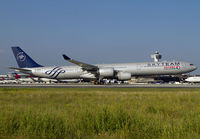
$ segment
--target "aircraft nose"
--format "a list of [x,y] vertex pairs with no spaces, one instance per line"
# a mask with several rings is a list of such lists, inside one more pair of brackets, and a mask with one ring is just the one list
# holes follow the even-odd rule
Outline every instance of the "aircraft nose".
[[196,66],[192,66],[192,70],[196,70],[198,68]]

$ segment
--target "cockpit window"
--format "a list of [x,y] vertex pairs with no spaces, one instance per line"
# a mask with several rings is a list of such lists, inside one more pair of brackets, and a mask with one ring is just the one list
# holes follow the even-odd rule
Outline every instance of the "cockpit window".
[[190,64],[190,66],[193,66],[193,64]]

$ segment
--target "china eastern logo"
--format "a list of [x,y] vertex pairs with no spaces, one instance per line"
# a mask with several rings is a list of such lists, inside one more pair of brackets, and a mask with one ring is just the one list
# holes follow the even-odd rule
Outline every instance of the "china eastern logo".
[[24,53],[23,52],[19,52],[17,55],[17,59],[21,61],[25,61],[26,59],[26,57]]

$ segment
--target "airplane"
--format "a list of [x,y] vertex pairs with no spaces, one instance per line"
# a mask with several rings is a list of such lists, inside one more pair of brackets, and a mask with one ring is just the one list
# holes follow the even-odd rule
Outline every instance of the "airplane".
[[19,83],[36,83],[37,82],[42,83],[53,82],[51,83],[56,82],[58,81],[54,79],[44,78],[36,77],[30,74],[23,74],[13,73],[15,74],[15,78],[18,82],[19,80]]
[[9,74],[4,74],[0,75],[0,84],[6,84],[19,83],[14,79],[17,79],[15,75],[15,73],[7,73]]
[[9,77],[7,76],[9,75],[0,75],[0,80],[4,80]]
[[11,67],[9,68],[26,74],[29,74],[37,77],[54,79],[58,80],[69,79],[75,79],[92,80],[96,82],[98,85],[104,79],[116,79],[122,81],[130,80],[132,76],[141,76],[164,75],[178,75],[186,73],[193,71],[197,69],[197,67],[192,64],[187,62],[173,61],[152,62],[136,63],[129,63],[107,64],[103,64],[93,65],[81,62],[70,58],[64,54],[63,53],[63,58],[67,61],[76,65],[77,66],[56,66],[46,67],[41,65],[37,63],[29,56],[19,47],[15,46],[17,47],[12,47],[12,50],[19,67],[20,68]]
[[[5,78],[6,76],[7,81],[9,79],[15,80],[19,83],[58,83],[58,80],[54,79],[46,78],[42,78],[38,77],[28,74],[11,73],[10,73],[6,75],[0,75],[0,79],[5,80],[4,76]],[[69,79],[67,80],[61,80],[60,83],[76,83],[81,81],[78,79]]]
[[200,76],[195,76],[193,77],[189,77],[185,79],[186,82],[193,83],[200,83]]

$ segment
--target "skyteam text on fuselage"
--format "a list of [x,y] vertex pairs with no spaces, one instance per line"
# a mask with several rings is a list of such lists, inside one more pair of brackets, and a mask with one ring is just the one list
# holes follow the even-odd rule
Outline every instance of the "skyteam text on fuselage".
[[30,74],[38,77],[55,79],[59,80],[66,79],[89,79],[93,80],[110,79],[116,79],[124,81],[125,80],[130,80],[132,76],[140,76],[163,75],[174,75],[187,73],[193,71],[197,69],[197,67],[187,62],[173,61],[154,62],[134,63],[128,63],[108,64],[104,64],[94,65],[88,64],[72,59],[65,55],[63,55],[63,58],[69,62],[70,62],[76,65],[77,66],[59,66],[45,67],[37,63],[30,57],[19,47],[12,47],[13,52],[19,67],[20,68],[10,68],[19,71],[23,73]]

